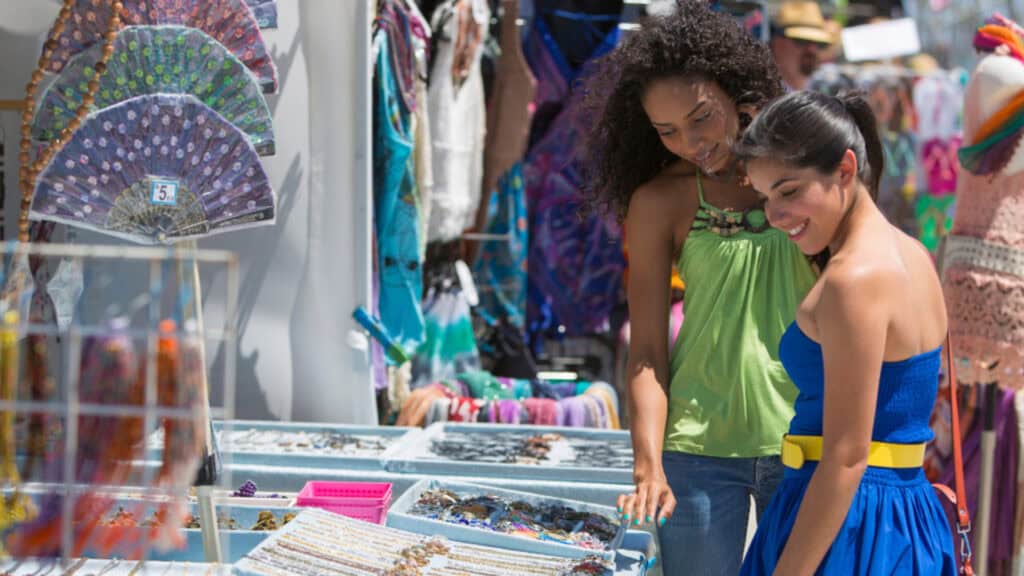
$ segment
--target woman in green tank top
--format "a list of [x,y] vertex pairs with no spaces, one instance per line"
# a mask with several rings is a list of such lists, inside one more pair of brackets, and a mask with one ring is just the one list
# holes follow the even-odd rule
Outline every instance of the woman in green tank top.
[[[730,16],[711,11],[705,1],[683,0],[674,15],[657,18],[623,42],[586,81],[587,107],[592,125],[583,149],[585,176],[594,204],[612,207],[625,222],[630,244],[629,310],[632,329],[629,352],[629,398],[636,492],[619,498],[623,518],[637,525],[657,522],[665,575],[736,575],[741,564],[752,495],[759,512],[767,505],[783,473],[778,456],[797,392],[778,360],[778,342],[814,278],[810,263],[784,233],[769,227],[757,195],[738,167],[731,147],[759,109],[783,91],[770,51],[739,27]],[[686,285],[684,322],[673,350],[667,347],[671,266],[675,262]]]

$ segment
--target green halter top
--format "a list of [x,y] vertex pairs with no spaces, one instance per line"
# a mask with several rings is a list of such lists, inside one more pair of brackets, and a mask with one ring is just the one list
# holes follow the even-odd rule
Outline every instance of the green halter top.
[[696,180],[700,205],[677,266],[686,285],[684,321],[671,356],[671,384],[664,450],[719,457],[755,457],[780,454],[781,439],[793,415],[793,405],[797,393],[778,358],[778,343],[788,324],[794,320],[797,307],[816,279],[808,260],[783,232],[770,227],[761,208],[738,212],[722,210],[705,202],[699,172]]

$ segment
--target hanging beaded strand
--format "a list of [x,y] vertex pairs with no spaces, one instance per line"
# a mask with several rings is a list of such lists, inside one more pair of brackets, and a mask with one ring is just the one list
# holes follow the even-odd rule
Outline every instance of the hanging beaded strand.
[[21,210],[19,221],[19,242],[29,243],[29,212],[34,194],[36,179],[49,162],[67,143],[89,113],[99,87],[99,77],[103,75],[114,49],[114,42],[121,27],[123,4],[120,0],[111,0],[112,11],[104,41],[102,56],[99,62],[93,66],[96,73],[88,83],[88,92],[83,95],[82,103],[76,111],[75,116],[61,132],[58,138],[41,151],[35,162],[31,163],[32,135],[32,125],[36,110],[36,96],[39,85],[58,45],[57,39],[62,34],[71,15],[76,0],[64,0],[61,10],[26,89],[21,127],[19,184],[22,195]]
[[[10,402],[14,401],[18,375],[18,337],[17,332],[18,316],[17,312],[9,311],[4,315],[0,329],[0,400]],[[16,464],[16,456],[14,416],[13,410],[5,409],[0,412],[0,479],[3,485],[19,485],[20,480]],[[0,530],[5,530],[15,523],[25,520],[30,511],[31,503],[15,492],[6,496],[0,496]]]
[[[57,47],[57,39],[64,30],[73,10],[75,0],[64,0],[60,12],[29,82],[26,87],[20,135],[19,162],[19,185],[22,196],[18,241],[24,245],[30,242],[28,217],[37,177],[46,165],[80,126],[95,100],[99,85],[95,78],[89,84],[89,92],[84,95],[82,105],[77,109],[75,117],[61,133],[60,137],[39,153],[36,162],[32,164],[32,125],[36,110],[36,97],[40,83]],[[4,476],[3,480],[17,486],[20,482],[14,456],[7,440],[14,437],[14,412],[10,410],[0,410],[0,440],[4,445],[0,451],[0,472]],[[102,74],[113,51],[113,42],[121,25],[121,12],[124,6],[120,0],[111,0],[112,14],[109,21],[101,60],[95,67],[97,73]],[[25,508],[18,503],[23,499],[19,490],[12,495],[3,499],[0,520],[0,526],[5,526],[8,522],[25,520]],[[17,353],[16,343],[6,346],[3,361],[8,369],[16,369],[17,363],[7,356]],[[14,282],[14,298],[19,297],[28,279],[19,273]],[[45,438],[29,438],[29,447],[45,442]],[[3,391],[5,399],[13,400],[13,389]],[[35,361],[45,362],[45,358],[31,357]],[[13,352],[7,353],[6,348],[13,348]]]

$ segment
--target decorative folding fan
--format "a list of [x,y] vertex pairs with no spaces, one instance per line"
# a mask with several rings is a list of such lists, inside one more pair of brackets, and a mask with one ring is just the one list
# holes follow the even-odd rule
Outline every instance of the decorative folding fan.
[[30,214],[33,220],[57,221],[145,243],[162,243],[252,226],[272,224],[276,199],[255,151],[246,136],[193,96],[163,94],[137,97],[90,115],[65,148],[50,162],[39,177]]
[[[242,61],[255,75],[266,94],[277,90],[277,73],[251,9],[243,0],[134,0],[124,3],[123,18],[125,26],[164,25],[178,25],[200,29],[222,44]],[[59,73],[72,57],[100,42],[106,30],[111,8],[107,0],[75,0],[74,9],[62,33],[57,39],[58,46],[51,61],[50,72]]]
[[261,28],[268,29],[273,29],[278,27],[278,13],[276,0],[245,0],[253,12],[255,17]]
[[[175,26],[125,28],[114,42],[114,50],[95,96],[95,109],[102,109],[140,95],[162,93],[194,95],[250,137],[258,152],[265,155],[273,154],[274,146],[271,116],[257,81],[245,66],[221,44],[200,30]],[[75,114],[88,90],[88,84],[96,74],[94,67],[102,56],[103,44],[97,44],[71,59],[45,94],[35,120],[34,137],[46,141],[56,137]]]

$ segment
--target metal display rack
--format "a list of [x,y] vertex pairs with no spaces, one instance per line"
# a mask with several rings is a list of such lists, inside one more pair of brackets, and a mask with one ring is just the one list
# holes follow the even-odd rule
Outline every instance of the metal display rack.
[[[6,290],[0,313],[18,312],[19,321],[3,328],[17,336],[19,347],[30,337],[44,337],[49,351],[44,364],[53,382],[48,399],[28,398],[25,374],[33,361],[26,353],[19,356],[14,397],[0,398],[0,416],[22,423],[39,414],[59,423],[58,430],[50,435],[48,453],[55,449],[64,463],[56,478],[51,470],[61,463],[52,463],[48,476],[19,478],[17,474],[0,477],[0,486],[6,494],[61,494],[60,561],[66,568],[81,560],[75,557],[75,500],[85,494],[108,496],[128,492],[148,502],[175,501],[187,506],[190,486],[158,480],[158,470],[139,461],[122,463],[129,467],[128,480],[120,486],[100,486],[83,482],[77,477],[76,462],[85,447],[113,439],[80,437],[79,417],[105,417],[143,421],[143,436],[136,452],[143,455],[146,433],[171,420],[205,430],[201,452],[195,482],[206,562],[219,563],[222,557],[212,496],[214,483],[230,483],[230,477],[218,478],[222,465],[210,432],[212,418],[232,419],[235,401],[236,323],[239,280],[238,261],[233,253],[186,248],[163,248],[10,243],[0,246],[0,283]],[[80,399],[83,344],[87,339],[115,335],[126,339],[136,354],[138,373],[144,384],[144,402],[138,403],[125,398],[105,397],[99,402]],[[200,398],[197,409],[163,406],[158,396],[157,350],[160,339],[169,337],[198,346],[202,369]],[[76,297],[55,290],[45,297],[24,280],[29,260],[34,268],[70,266],[80,271],[80,294]],[[39,320],[38,296],[62,301],[61,305],[74,307],[69,325]],[[218,319],[214,326],[204,325],[202,291],[199,278],[201,268],[215,290],[209,290],[205,303]],[[214,372],[207,364],[206,347],[222,348],[221,363]],[[145,553],[162,543],[146,540],[141,546]],[[173,334],[160,324],[167,319],[176,320]],[[24,439],[26,434],[14,432],[14,439]]]

